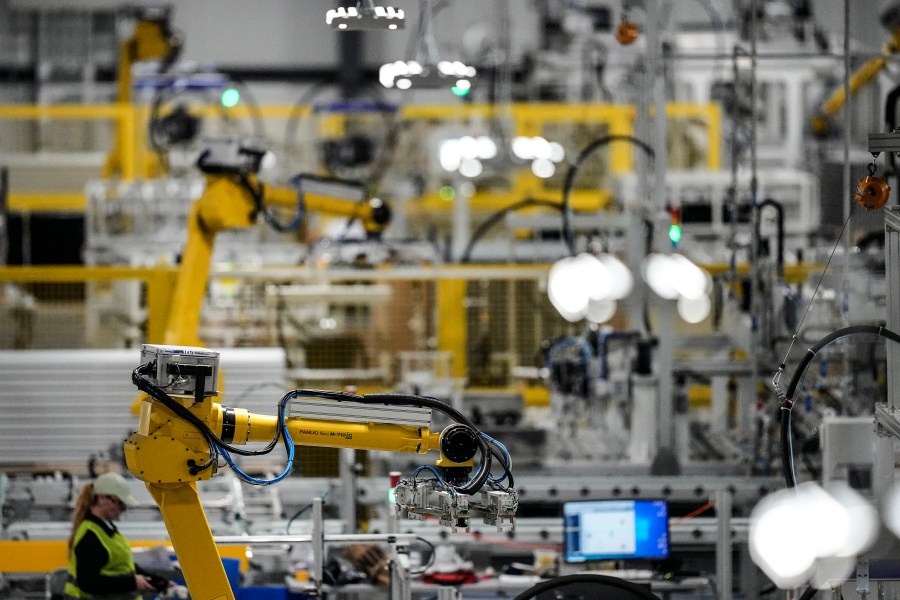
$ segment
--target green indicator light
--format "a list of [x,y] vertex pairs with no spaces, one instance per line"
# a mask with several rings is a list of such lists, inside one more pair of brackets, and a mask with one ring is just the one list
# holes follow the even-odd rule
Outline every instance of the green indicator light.
[[668,234],[669,238],[673,244],[677,245],[681,241],[682,237],[682,230],[680,225],[676,225],[672,224],[674,225],[670,225]]
[[395,488],[389,488],[388,495],[388,500],[390,504],[395,504],[396,502]]
[[224,107],[229,108],[235,107],[239,103],[240,99],[240,94],[238,90],[234,88],[228,88],[223,91],[221,95],[221,103]]
[[454,188],[448,185],[445,185],[440,188],[438,192],[440,198],[447,202],[453,201],[455,198],[455,192]]
[[459,97],[463,97],[468,95],[471,90],[472,85],[471,81],[464,79],[460,79],[450,88],[453,94]]

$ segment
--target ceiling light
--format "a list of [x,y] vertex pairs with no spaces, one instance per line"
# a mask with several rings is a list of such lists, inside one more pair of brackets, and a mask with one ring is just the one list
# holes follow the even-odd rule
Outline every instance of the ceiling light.
[[[458,61],[454,63],[443,61],[437,65],[422,64],[414,60],[409,61],[396,61],[384,64],[379,68],[379,81],[385,88],[411,89],[409,88],[426,89],[454,88],[457,95],[465,95],[472,89],[472,81],[477,74],[474,67],[467,67]],[[410,83],[401,85],[402,80],[406,80]]]
[[388,29],[393,30],[402,29],[404,25],[405,14],[403,10],[387,6],[375,6],[372,0],[359,1],[356,6],[344,7],[328,10],[326,14],[326,24],[339,31],[370,30]]
[[[451,61],[439,57],[438,44],[434,34],[434,15],[445,7],[445,3],[434,6],[432,0],[419,0],[419,22],[414,38],[417,42],[417,49],[413,60],[392,62],[382,65],[379,71],[379,80],[385,88],[412,89],[447,89],[457,96],[467,96],[472,88],[472,81],[477,75],[476,69],[457,60]],[[417,67],[414,71],[411,66]]]

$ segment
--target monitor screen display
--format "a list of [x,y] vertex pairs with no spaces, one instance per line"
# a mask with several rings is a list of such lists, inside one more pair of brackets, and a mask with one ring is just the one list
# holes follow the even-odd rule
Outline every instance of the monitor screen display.
[[564,521],[563,525],[565,561],[571,563],[606,560],[631,559],[659,559],[668,557],[669,549],[668,506],[666,500],[620,500],[569,501],[563,504]]

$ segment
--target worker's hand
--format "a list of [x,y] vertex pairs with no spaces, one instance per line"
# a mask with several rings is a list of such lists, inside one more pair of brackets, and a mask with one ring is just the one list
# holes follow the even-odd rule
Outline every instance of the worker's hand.
[[138,592],[152,592],[156,590],[151,584],[148,578],[143,575],[135,574],[136,590]]

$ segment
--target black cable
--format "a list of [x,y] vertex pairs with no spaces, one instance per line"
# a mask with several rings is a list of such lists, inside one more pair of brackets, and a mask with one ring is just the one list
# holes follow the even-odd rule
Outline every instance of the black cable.
[[500,453],[495,441],[489,440],[489,444],[488,446],[493,456],[497,458],[504,470],[504,472],[509,481],[508,485],[503,489],[506,491],[511,491],[514,487],[514,478],[511,471],[511,467],[508,463],[505,455]]
[[[257,456],[269,453],[277,444],[281,436],[281,422],[279,428],[274,437],[266,446],[258,450],[246,450],[226,443],[222,440],[197,416],[144,377],[136,369],[133,373],[132,380],[138,388],[160,401],[177,415],[195,426],[200,432],[217,446],[235,454],[246,456]],[[286,402],[293,397],[293,392],[289,392],[282,397],[278,404],[279,421],[281,421]],[[287,448],[287,440],[283,441]]]
[[415,539],[420,541],[427,545],[430,551],[429,559],[427,563],[418,569],[409,571],[413,575],[419,575],[424,573],[434,564],[436,557],[436,550],[434,544],[425,538],[417,535]]
[[410,396],[386,393],[378,393],[358,396],[364,403],[377,403],[421,406],[425,406],[443,412],[458,422],[468,426],[476,434],[476,438],[482,458],[482,466],[476,478],[467,484],[456,488],[458,492],[469,495],[473,494],[481,489],[490,474],[492,461],[492,451],[482,436],[478,434],[479,430],[468,418],[456,409],[436,399],[419,396]]
[[197,428],[207,443],[210,458],[201,465],[196,465],[192,458],[188,463],[190,473],[194,475],[212,466],[216,460],[217,454],[215,444],[211,437],[209,428],[192,413],[180,404],[173,400],[159,388],[148,381],[143,377],[142,371],[150,365],[146,364],[140,366],[132,372],[132,382],[141,390],[161,402],[171,410]]
[[249,179],[246,173],[240,172],[238,175],[241,183],[252,197],[257,212],[261,213],[268,224],[279,233],[289,233],[298,229],[303,219],[305,212],[305,203],[299,178],[295,178],[295,185],[297,196],[297,206],[294,215],[289,223],[285,224],[281,223],[272,211],[266,206],[264,198],[264,185],[254,186]]
[[880,326],[868,325],[858,325],[840,329],[827,335],[807,350],[794,372],[786,391],[780,407],[780,433],[782,465],[787,487],[792,488],[798,485],[793,463],[793,456],[791,428],[791,417],[797,388],[812,360],[821,349],[838,340],[851,335],[864,333],[877,335],[900,344],[900,337],[897,333]]
[[491,228],[507,214],[530,206],[544,206],[556,209],[564,213],[564,209],[563,204],[549,201],[534,199],[526,199],[506,207],[497,211],[490,216],[482,223],[478,227],[470,239],[460,259],[460,263],[468,263],[475,245],[485,234]]
[[798,600],[811,600],[815,596],[818,591],[818,589],[813,586],[809,586],[803,593]]
[[[544,593],[551,590],[557,590],[565,586],[578,584],[587,585],[594,584],[598,587],[593,593],[589,593],[586,597],[599,598],[609,595],[614,597],[618,594],[611,594],[609,590],[602,590],[603,587],[626,592],[618,596],[633,598],[637,600],[660,600],[645,586],[634,583],[622,578],[604,575],[583,573],[563,576],[540,582],[516,596],[513,600],[532,600],[543,597]],[[558,597],[558,591],[556,596],[551,595],[547,597]]]
[[279,438],[283,438],[285,449],[289,451],[289,440],[286,432],[285,415],[286,402],[296,397],[307,397],[312,396],[339,401],[349,401],[367,404],[382,404],[427,407],[444,413],[454,420],[467,426],[475,433],[482,459],[478,476],[466,484],[455,488],[457,492],[472,495],[481,489],[491,472],[492,457],[496,455],[510,480],[510,488],[513,484],[513,478],[505,456],[501,455],[497,449],[487,443],[475,425],[458,410],[434,398],[396,394],[378,394],[358,395],[345,392],[322,390],[293,390],[285,394],[278,403],[278,425],[274,438],[261,450],[247,450],[230,445],[221,440],[201,419],[154,384],[144,377],[144,372],[150,367],[150,363],[139,366],[132,372],[132,381],[137,387],[164,405],[196,428],[204,437],[210,447],[210,460],[202,466],[190,465],[193,474],[211,466],[217,455],[217,447],[232,453],[245,456],[256,456],[269,453],[277,445]]
[[[490,473],[494,452],[482,436],[478,435],[479,429],[464,415],[456,409],[434,398],[401,394],[381,393],[358,395],[346,392],[338,391],[306,389],[307,390],[294,390],[294,394],[301,396],[314,396],[337,401],[346,401],[370,404],[379,404],[426,407],[444,413],[452,419],[470,428],[476,434],[476,438],[482,458],[482,463],[478,476],[472,481],[465,485],[456,487],[456,491],[463,494],[472,495],[482,488]],[[509,472],[505,457],[501,457],[500,461]]]
[[305,512],[312,508],[313,504],[308,504],[303,506],[291,516],[286,525],[285,531],[288,536],[290,533],[290,528],[293,521],[295,520]]
[[644,151],[651,160],[655,160],[655,152],[648,144],[630,135],[609,135],[597,139],[588,144],[579,154],[575,160],[570,166],[565,176],[562,195],[562,213],[563,219],[562,234],[572,256],[576,254],[574,243],[574,233],[571,221],[571,210],[569,197],[579,170],[585,161],[594,151],[614,141],[626,141],[631,143]]

